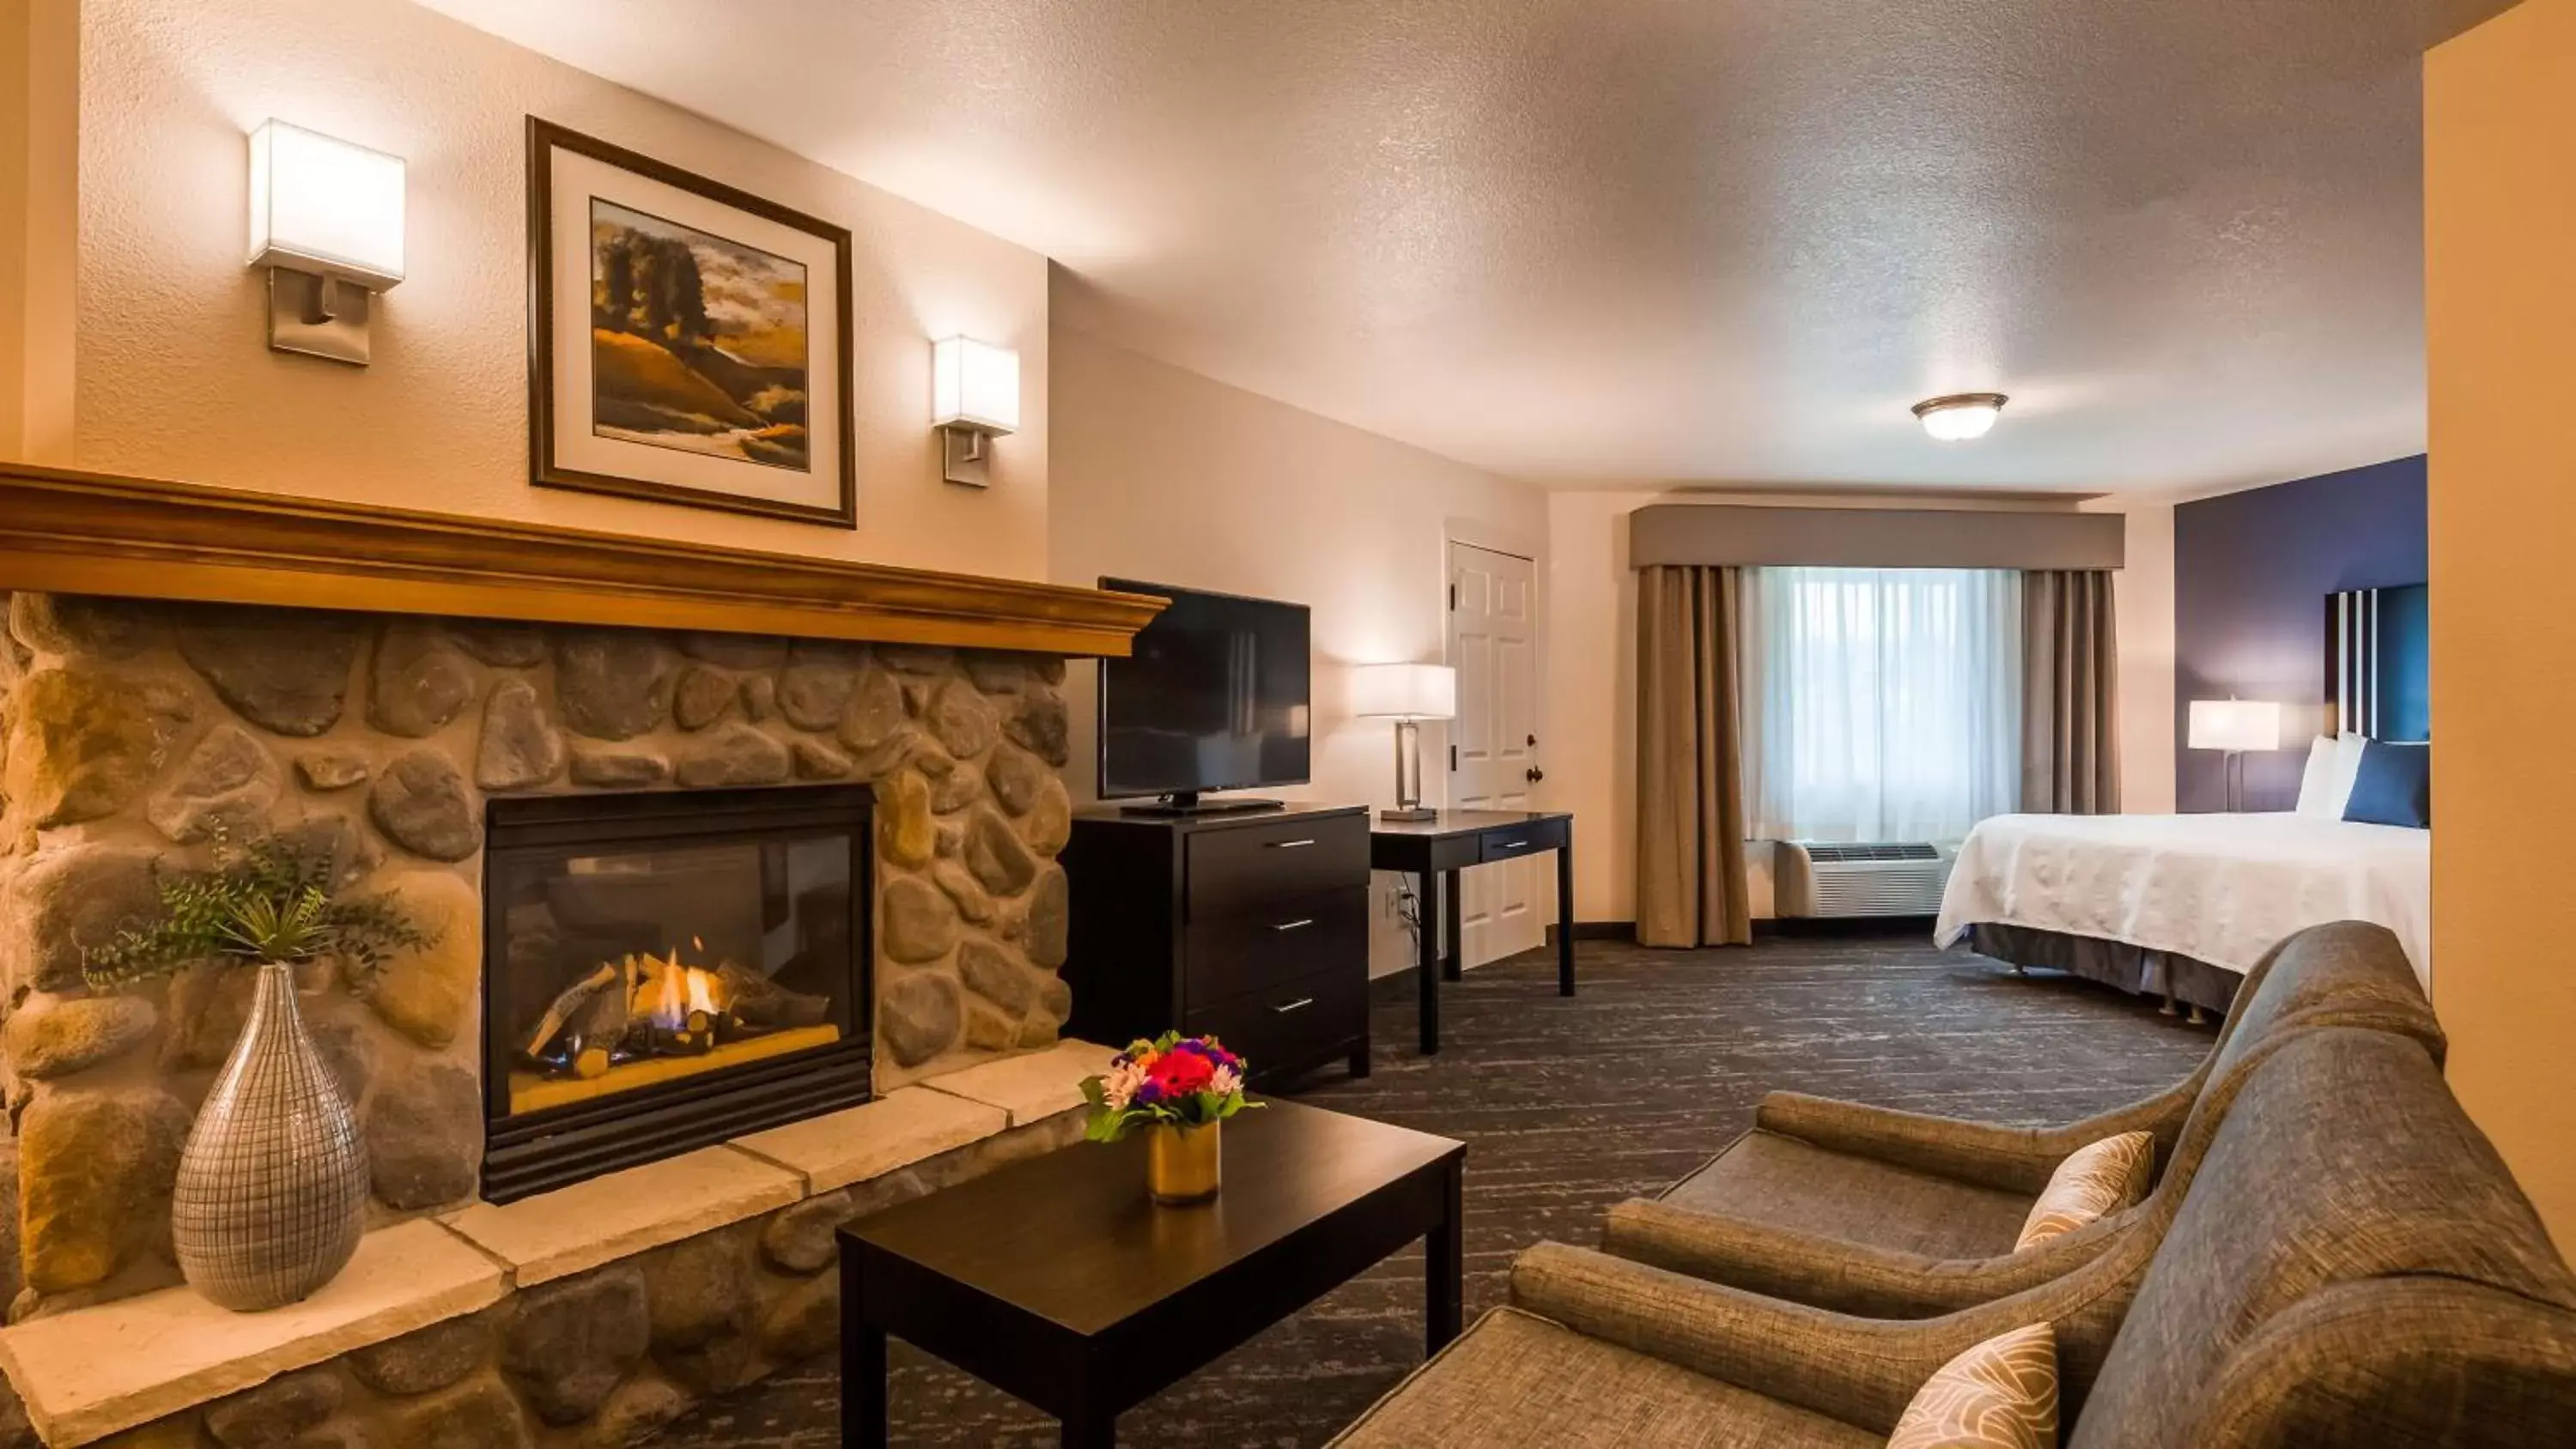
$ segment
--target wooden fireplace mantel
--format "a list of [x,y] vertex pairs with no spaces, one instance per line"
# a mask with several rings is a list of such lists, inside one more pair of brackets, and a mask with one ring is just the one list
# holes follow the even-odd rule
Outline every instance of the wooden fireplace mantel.
[[0,463],[0,589],[242,604],[965,646],[1070,655],[1126,656],[1134,634],[1166,605],[1150,596],[850,562]]

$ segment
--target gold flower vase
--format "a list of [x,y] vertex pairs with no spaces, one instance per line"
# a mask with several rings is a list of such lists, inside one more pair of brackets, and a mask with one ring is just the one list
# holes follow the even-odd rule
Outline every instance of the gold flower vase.
[[1202,1203],[1215,1199],[1221,1187],[1221,1122],[1194,1127],[1159,1122],[1149,1129],[1147,1171],[1149,1194],[1156,1203],[1175,1206]]

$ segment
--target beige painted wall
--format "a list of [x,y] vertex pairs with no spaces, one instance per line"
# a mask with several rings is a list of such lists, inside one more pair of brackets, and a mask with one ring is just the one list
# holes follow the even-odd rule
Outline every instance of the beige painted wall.
[[2135,814],[2172,813],[2178,787],[2174,708],[2176,649],[2174,508],[2171,502],[2114,497],[2087,502],[2086,510],[2124,513],[2126,565],[2115,581],[2115,615],[2120,661],[2118,685],[2121,750],[2122,811]]
[[[1260,793],[1294,799],[1393,804],[1391,724],[1350,718],[1344,705],[1347,665],[1442,658],[1445,650],[1445,539],[1453,534],[1537,556],[1544,581],[1549,517],[1539,491],[1061,328],[1053,339],[1051,574],[1057,582],[1088,585],[1109,574],[1302,602],[1312,607],[1315,654],[1313,784]],[[1067,680],[1075,733],[1070,781],[1082,799],[1096,793],[1096,673],[1078,662]],[[1380,878],[1373,965],[1379,975],[1410,965],[1407,939],[1390,918],[1390,879]],[[1442,727],[1423,728],[1427,791],[1435,803],[1446,784]],[[1567,752],[1542,746],[1552,781]],[[1541,656],[1542,698],[1553,662]]]
[[2576,812],[2576,771],[2550,756],[2553,727],[2576,707],[2576,574],[2567,563],[2576,522],[2576,355],[2576,282],[2566,263],[2576,224],[2576,0],[2529,1],[2430,54],[2426,70],[2430,509],[2434,713],[2441,725],[2433,847],[2436,1007],[2451,1038],[2448,1077],[2465,1106],[2502,1152],[2563,1247],[2576,1247],[2576,981],[2567,958],[2564,825]]
[[[1549,646],[1553,682],[1543,705],[1551,807],[1574,811],[1585,846],[1576,860],[1575,905],[1578,920],[1626,922],[1634,918],[1634,805],[1635,589],[1627,558],[1628,514],[1649,503],[1694,501],[1840,507],[2029,507],[2031,502],[1882,495],[1699,493],[1675,489],[1609,488],[1550,493]],[[2123,792],[2128,810],[2169,811],[2174,792],[2172,739],[2173,563],[2171,505],[2103,499],[2084,506],[2129,514],[2129,564],[2118,584],[2122,661]],[[1751,904],[1757,919],[1772,911],[1769,852],[1748,851]]]
[[30,77],[32,10],[14,5],[0,12],[0,457],[16,458],[24,456],[26,255],[28,231],[27,189],[30,152],[28,85]]
[[59,463],[70,458],[77,223],[79,18],[76,0],[18,0],[0,9],[0,457]]
[[[87,0],[82,7],[78,462],[86,468],[847,558],[1036,578],[1046,570],[1047,444],[1047,263],[1038,254],[400,0]],[[524,116],[533,113],[851,227],[861,527],[853,532],[531,488],[527,482]],[[380,302],[373,365],[362,370],[266,350],[263,278],[245,267],[246,131],[272,115],[407,157],[409,278]],[[930,339],[962,331],[1019,349],[1024,367],[1024,430],[1001,443],[989,493],[942,484],[928,420]]]

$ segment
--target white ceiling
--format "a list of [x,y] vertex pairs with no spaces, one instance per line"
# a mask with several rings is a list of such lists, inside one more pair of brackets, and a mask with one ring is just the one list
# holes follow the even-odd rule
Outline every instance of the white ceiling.
[[[1134,0],[424,0],[477,26],[738,127],[1060,259],[1059,319],[1137,350],[1476,465],[1558,484],[1628,480],[2205,491],[2414,453],[2425,443],[2418,63],[2435,30],[2501,0]],[[2002,426],[1981,444],[1933,445],[1906,412],[1921,396],[1985,388],[2014,395]]]

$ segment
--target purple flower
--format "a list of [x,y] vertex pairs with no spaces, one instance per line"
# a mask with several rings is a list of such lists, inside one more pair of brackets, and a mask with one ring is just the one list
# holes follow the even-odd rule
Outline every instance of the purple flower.
[[1175,1051],[1186,1051],[1210,1062],[1213,1066],[1240,1069],[1242,1064],[1239,1057],[1213,1040],[1205,1038],[1194,1038],[1178,1042],[1175,1047]]
[[1165,1094],[1163,1085],[1150,1079],[1138,1084],[1132,1099],[1132,1104],[1140,1107],[1151,1106],[1160,1102]]

